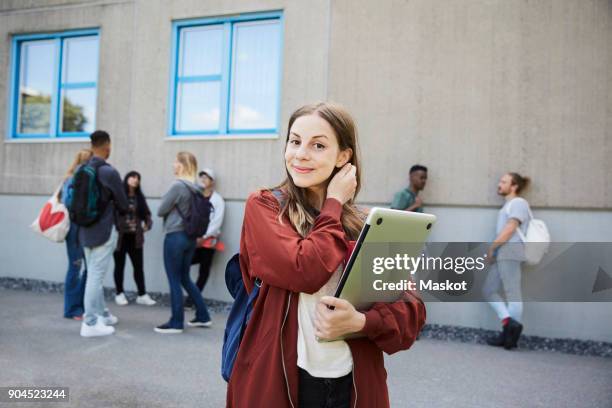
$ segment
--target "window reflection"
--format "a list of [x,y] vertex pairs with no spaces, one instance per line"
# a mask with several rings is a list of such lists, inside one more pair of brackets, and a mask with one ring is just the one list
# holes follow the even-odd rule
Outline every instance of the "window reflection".
[[95,87],[87,89],[73,89],[63,91],[62,102],[62,132],[84,132],[91,133],[94,129],[96,103],[95,105],[96,93]]
[[177,130],[182,131],[195,131],[199,130],[208,131],[216,131],[219,127],[220,111],[219,107],[220,89],[220,82],[201,82],[199,83],[183,83],[179,85],[177,100]]
[[280,37],[279,32],[280,28],[278,22],[272,21],[236,23],[232,60],[234,61],[232,74],[233,82],[231,98],[230,129],[234,130],[249,129],[275,129],[277,121],[277,98],[278,90]]
[[50,130],[51,107],[54,79],[53,67],[56,61],[56,44],[52,41],[30,41],[22,43],[21,56],[21,79],[20,84],[18,129],[20,133],[29,134],[47,134]]

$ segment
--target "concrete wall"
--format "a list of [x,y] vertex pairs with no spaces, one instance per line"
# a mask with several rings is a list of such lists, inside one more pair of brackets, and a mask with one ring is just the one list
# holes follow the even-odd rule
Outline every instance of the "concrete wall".
[[[18,277],[63,282],[67,263],[65,245],[53,243],[35,235],[28,227],[47,198],[42,196],[0,195],[0,223],[3,227],[0,237],[0,277]],[[612,329],[609,324],[601,324],[612,320],[612,307],[607,303],[532,303],[525,303],[525,322],[527,334],[546,336],[588,339],[612,342]],[[431,236],[433,242],[460,241],[471,241],[478,242],[490,240],[496,217],[496,208],[470,208],[439,206],[433,206],[426,209],[438,217],[438,222]],[[538,209],[536,215],[546,221],[556,242],[609,241],[609,232],[612,228],[612,212],[600,212],[579,210],[567,211]],[[238,249],[244,202],[231,200],[227,204],[223,238],[228,249],[215,257],[210,277],[203,295],[207,298],[230,301],[230,297],[225,286],[224,275],[224,264]],[[496,329],[499,324],[496,317],[488,305],[481,303],[436,303],[427,304],[429,323],[447,324]],[[163,237],[160,219],[155,219],[153,230],[145,235],[145,275],[147,290],[168,293],[168,286],[164,270],[162,253]],[[125,273],[125,290],[135,290],[129,261]],[[105,286],[113,288],[112,265],[106,277]],[[574,228],[567,228],[563,220],[569,216],[574,220]],[[150,199],[149,203],[154,213],[160,200]],[[192,268],[192,277],[197,277],[197,266]]]

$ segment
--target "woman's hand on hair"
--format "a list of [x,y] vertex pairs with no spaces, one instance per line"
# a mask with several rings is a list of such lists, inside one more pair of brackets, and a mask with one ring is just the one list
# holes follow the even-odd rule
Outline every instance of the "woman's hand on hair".
[[354,197],[357,185],[356,172],[356,167],[348,162],[337,172],[331,180],[327,189],[327,198],[333,198],[338,200],[342,205],[349,201]]
[[[324,296],[316,306],[315,319],[314,323],[315,335],[322,340],[333,340],[344,335],[358,332],[362,330],[365,325],[365,315],[357,311],[351,303],[345,300],[330,296]],[[333,310],[328,307],[333,306]]]

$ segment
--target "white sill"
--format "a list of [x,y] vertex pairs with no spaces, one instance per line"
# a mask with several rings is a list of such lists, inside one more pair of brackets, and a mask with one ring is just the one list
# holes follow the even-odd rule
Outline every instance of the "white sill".
[[72,138],[31,138],[17,139],[4,139],[4,143],[9,144],[21,144],[44,143],[83,143],[85,142],[90,143],[90,137],[74,137]]
[[228,135],[225,134],[221,135],[204,135],[200,136],[196,135],[192,136],[166,136],[163,141],[206,141],[229,140],[270,140],[279,138],[279,134],[250,134]]

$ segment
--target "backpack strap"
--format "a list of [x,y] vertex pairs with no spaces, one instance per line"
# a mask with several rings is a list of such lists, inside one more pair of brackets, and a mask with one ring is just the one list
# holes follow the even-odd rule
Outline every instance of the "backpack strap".
[[[524,243],[527,242],[526,236],[525,235],[522,231],[521,229],[521,225],[518,225],[516,229],[517,234],[519,235],[519,239]],[[506,211],[505,210],[506,214],[508,217],[510,214],[510,208],[512,204],[513,201],[520,197],[516,197],[509,202]],[[529,205],[528,206],[528,213],[530,218],[529,218],[528,222],[529,222],[534,218]]]
[[[520,197],[516,197],[509,202],[505,212],[506,212],[507,215],[510,215],[510,208],[511,206],[513,201]],[[528,212],[530,219],[530,220],[534,218],[533,214],[529,205],[528,203]]]
[[[111,199],[114,199],[111,192],[100,182],[99,173],[99,169],[104,166],[109,165],[105,160],[99,162],[93,163],[93,157],[86,163],[94,169],[96,173],[95,182],[98,186],[101,193],[100,199],[101,204],[99,209],[101,213],[105,213],[106,209],[110,204]],[[102,197],[103,196],[102,192],[105,191],[109,197],[110,196],[108,200],[103,200]]]
[[[196,194],[195,190],[194,192],[193,190],[185,180],[178,179],[177,181],[182,182],[183,185],[187,188],[189,193],[192,194]],[[184,222],[185,222],[186,218],[186,216],[184,216],[177,203],[174,207],[177,211]]]
[[270,190],[279,203],[280,207],[282,208],[286,202],[284,192],[283,194],[282,190],[277,188],[277,189]]

